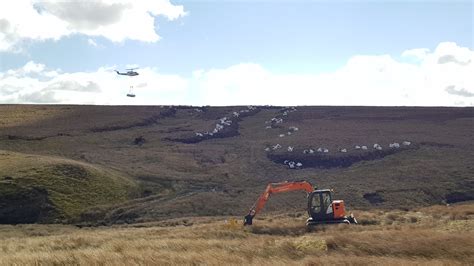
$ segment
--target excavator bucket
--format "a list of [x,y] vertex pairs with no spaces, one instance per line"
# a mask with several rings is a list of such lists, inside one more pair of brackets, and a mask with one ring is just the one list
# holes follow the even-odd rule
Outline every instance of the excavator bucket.
[[244,226],[248,225],[252,225],[253,221],[253,217],[255,216],[249,214],[245,216],[244,219],[244,224],[243,224]]
[[256,213],[254,209],[251,209],[248,214],[244,217],[244,224],[242,225],[246,226],[248,225],[252,225],[253,221],[253,219]]

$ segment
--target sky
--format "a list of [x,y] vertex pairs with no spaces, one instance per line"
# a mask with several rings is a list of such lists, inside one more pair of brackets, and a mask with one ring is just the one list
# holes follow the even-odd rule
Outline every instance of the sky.
[[[200,1],[136,0],[80,0],[74,1],[30,0],[0,1],[0,104],[95,104],[118,105],[349,105],[392,106],[474,106],[474,1],[444,1],[417,0],[364,1],[352,0],[340,1],[268,0],[252,1],[204,0]],[[115,69],[123,71],[130,67],[138,67],[139,77],[117,76]],[[136,94],[135,98],[126,97],[129,92]]]

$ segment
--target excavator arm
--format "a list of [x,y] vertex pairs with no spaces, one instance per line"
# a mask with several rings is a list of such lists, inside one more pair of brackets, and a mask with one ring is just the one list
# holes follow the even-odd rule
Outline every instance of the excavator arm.
[[249,212],[244,218],[244,225],[252,225],[252,221],[256,214],[260,212],[263,208],[265,204],[268,200],[271,194],[293,191],[302,190],[306,191],[307,193],[311,193],[313,190],[313,186],[309,182],[305,181],[299,181],[291,182],[285,181],[287,182],[273,183],[268,184],[264,192],[260,196],[256,202],[249,211]]

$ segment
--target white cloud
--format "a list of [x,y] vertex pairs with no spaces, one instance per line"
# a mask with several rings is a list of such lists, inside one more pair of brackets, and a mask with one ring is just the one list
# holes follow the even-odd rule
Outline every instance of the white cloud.
[[[434,51],[422,48],[403,52],[404,56],[413,55],[419,57],[415,63],[408,63],[388,55],[379,55],[375,56],[365,55],[354,56],[348,60],[345,66],[333,72],[318,74],[274,74],[257,64],[239,64],[224,69],[198,70],[194,74],[201,97],[197,103],[215,105],[255,104],[292,105],[367,105],[390,106],[406,105],[411,106],[450,106],[461,105],[474,106],[474,100],[471,96],[474,90],[474,52],[468,48],[458,46],[454,43],[440,43]],[[445,58],[449,59],[440,62],[440,58]]]
[[[21,68],[0,73],[0,103],[50,103],[139,104],[245,105],[249,104],[266,105],[351,105],[406,106],[474,106],[474,51],[451,43],[440,43],[433,52],[423,48],[423,57],[414,63],[408,63],[388,55],[360,55],[351,57],[344,66],[333,72],[313,74],[276,74],[255,63],[243,63],[220,69],[200,69],[190,73],[190,77],[186,78],[178,75],[162,74],[154,68],[143,67],[138,70],[140,75],[136,77],[117,76],[111,67],[105,67],[93,72],[64,73],[58,70],[52,70],[41,64],[29,62]],[[133,99],[124,96],[132,84],[137,97]]]
[[61,101],[55,97],[55,93],[52,91],[33,91],[35,92],[26,93],[19,95],[19,99],[23,102],[28,102],[40,104],[42,103],[49,104],[54,103],[58,103]]
[[93,39],[89,38],[87,41],[89,45],[95,47],[99,47],[99,46]]
[[448,86],[447,86],[445,90],[447,92],[450,94],[457,95],[465,97],[474,97],[474,92],[470,92],[463,88],[456,88],[456,86],[452,85]]
[[154,1],[142,0],[88,0],[84,1],[30,0],[16,0],[4,5],[0,8],[0,51],[20,51],[22,43],[30,41],[58,40],[63,37],[73,34],[82,34],[90,36],[102,36],[114,42],[121,42],[127,39],[148,42],[156,42],[160,38],[155,29],[155,16],[163,16],[170,20],[174,20],[186,15],[183,6],[171,4],[169,0],[158,0]]
[[417,49],[412,49],[404,51],[402,54],[403,57],[413,57],[418,60],[422,60],[428,55],[429,51],[429,49],[427,48],[415,48]]
[[23,72],[26,73],[38,73],[44,70],[45,69],[45,65],[43,64],[37,64],[32,61],[31,61],[26,64],[26,65],[22,67]]

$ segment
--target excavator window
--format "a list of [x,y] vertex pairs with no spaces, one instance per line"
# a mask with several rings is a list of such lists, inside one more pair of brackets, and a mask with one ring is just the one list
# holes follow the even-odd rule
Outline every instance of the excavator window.
[[317,194],[312,197],[312,202],[311,207],[313,212],[315,213],[319,213],[321,210],[321,205],[319,194]]
[[326,208],[329,206],[330,206],[331,202],[331,197],[329,193],[322,193],[323,203],[323,207]]

